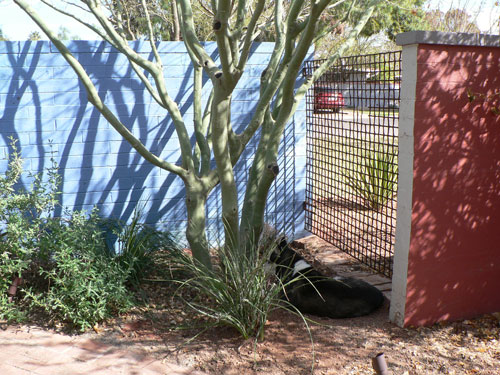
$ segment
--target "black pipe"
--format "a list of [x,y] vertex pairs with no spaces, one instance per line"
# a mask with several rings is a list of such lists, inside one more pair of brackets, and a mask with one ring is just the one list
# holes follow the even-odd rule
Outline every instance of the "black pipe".
[[375,356],[377,357],[372,358],[372,365],[377,375],[389,375],[387,364],[385,358],[384,353],[380,353]]

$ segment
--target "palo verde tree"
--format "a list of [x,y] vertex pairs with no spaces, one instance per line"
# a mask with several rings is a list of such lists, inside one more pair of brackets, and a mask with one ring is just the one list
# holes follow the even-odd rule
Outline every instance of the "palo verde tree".
[[[211,267],[206,234],[205,209],[208,194],[220,183],[225,245],[230,251],[249,251],[249,244],[256,243],[262,230],[266,201],[271,184],[279,172],[277,162],[279,144],[285,127],[308,89],[348,49],[367,23],[380,0],[339,0],[212,0],[206,4],[213,15],[212,25],[218,49],[219,64],[209,55],[197,37],[191,2],[187,0],[176,0],[183,41],[190,56],[194,72],[194,146],[191,145],[189,132],[178,105],[169,95],[162,68],[162,62],[156,48],[153,28],[146,0],[140,0],[152,50],[151,60],[139,55],[127,43],[128,32],[120,28],[119,24],[110,22],[106,9],[99,0],[83,0],[72,5],[85,10],[96,19],[98,27],[86,22],[66,8],[59,8],[46,0],[42,1],[93,30],[125,56],[149,93],[172,119],[178,138],[182,161],[178,164],[160,158],[145,147],[108,107],[99,96],[96,87],[79,62],[46,23],[30,6],[28,0],[14,0],[34,21],[48,37],[74,70],[87,90],[89,100],[142,157],[154,165],[178,176],[184,182],[186,193],[185,201],[188,218],[186,235],[194,257],[207,267]],[[246,68],[252,45],[262,29],[270,27],[274,28],[275,44],[270,60],[260,79],[260,97],[250,120],[239,133],[235,132],[231,119],[232,93]],[[344,43],[310,76],[297,89],[296,82],[309,49],[317,40],[346,20],[354,6],[362,11]],[[233,168],[251,139],[260,128],[260,138],[250,171],[243,203],[240,208]],[[317,29],[323,14],[335,7],[347,5],[343,15],[319,34]],[[206,105],[202,105],[202,81],[204,74],[212,84],[211,93]]]

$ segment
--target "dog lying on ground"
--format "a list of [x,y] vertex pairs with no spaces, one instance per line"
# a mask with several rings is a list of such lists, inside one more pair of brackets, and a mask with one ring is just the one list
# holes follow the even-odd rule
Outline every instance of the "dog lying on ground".
[[282,240],[275,251],[271,255],[271,262],[276,264],[276,276],[280,279],[284,286],[283,298],[287,300],[301,312],[321,317],[340,318],[346,318],[357,317],[369,314],[381,306],[384,300],[382,292],[373,286],[361,280],[348,277],[340,277],[330,278],[321,274],[305,261],[300,255],[290,248],[286,241]]

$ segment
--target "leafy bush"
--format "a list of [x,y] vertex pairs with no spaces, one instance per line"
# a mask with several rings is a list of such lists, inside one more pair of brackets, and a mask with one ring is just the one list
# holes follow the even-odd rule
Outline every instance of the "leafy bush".
[[0,320],[6,321],[10,323],[18,323],[24,321],[26,318],[26,314],[13,302],[9,298],[6,294],[0,294]]
[[55,163],[48,172],[48,181],[43,181],[41,175],[30,176],[33,181],[29,190],[25,190],[18,187],[23,171],[23,162],[16,148],[16,144],[13,140],[11,144],[12,150],[9,158],[8,167],[4,176],[0,176],[0,292],[0,318],[8,320],[20,320],[23,314],[12,301],[12,296],[7,297],[6,292],[16,278],[20,278],[33,269],[35,264],[42,263],[47,260],[48,255],[39,251],[38,243],[45,234],[45,226],[48,215],[54,208],[57,203],[57,189],[60,179],[56,172]]
[[398,166],[394,155],[388,152],[376,152],[372,151],[362,158],[359,168],[355,171],[344,175],[350,188],[359,196],[363,199],[365,204],[371,209],[378,210],[386,204],[392,197],[397,184],[398,172]]
[[46,283],[46,287],[42,289],[34,286],[25,291],[28,299],[36,306],[44,310],[55,320],[67,322],[83,331],[98,322],[132,306],[132,298],[125,285],[129,275],[129,270],[121,267],[119,263],[108,255],[102,233],[99,229],[97,211],[93,211],[89,218],[81,212],[73,212],[67,222],[60,220],[51,220],[47,228],[49,235],[44,237],[40,243],[42,252],[51,254],[49,262],[39,272]]
[[[130,267],[122,267],[122,263],[108,254],[102,231],[99,226],[100,221],[95,210],[90,216],[78,212],[68,213],[62,218],[54,218],[53,214],[58,201],[60,179],[55,162],[44,174],[29,176],[32,181],[30,189],[21,189],[20,182],[23,174],[22,161],[13,141],[7,170],[0,180],[0,319],[15,321],[21,320],[26,316],[25,311],[35,306],[48,313],[52,321],[62,321],[83,330],[112,314],[130,306],[132,299],[125,286],[131,274]],[[7,294],[14,280],[23,280],[15,296]]]

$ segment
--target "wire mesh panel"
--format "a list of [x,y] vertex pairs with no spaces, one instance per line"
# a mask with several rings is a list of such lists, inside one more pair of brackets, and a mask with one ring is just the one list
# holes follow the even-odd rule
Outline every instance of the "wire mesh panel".
[[295,124],[292,122],[285,127],[283,137],[280,144],[278,156],[279,173],[273,183],[273,187],[269,193],[265,213],[265,222],[272,225],[277,232],[293,237],[295,233],[296,212],[295,211],[296,202],[295,183],[295,162],[296,158],[295,147]]
[[[329,242],[382,274],[391,277],[396,223],[396,210],[398,134],[400,64],[401,52],[386,53],[343,58],[317,81],[307,95],[307,163],[306,172],[305,229]],[[310,76],[323,61],[315,59],[306,63],[304,74]]]

